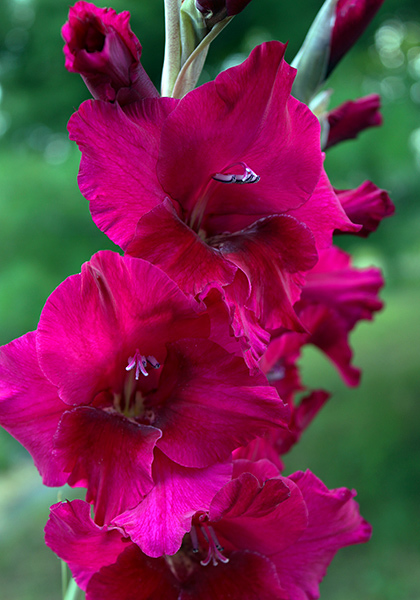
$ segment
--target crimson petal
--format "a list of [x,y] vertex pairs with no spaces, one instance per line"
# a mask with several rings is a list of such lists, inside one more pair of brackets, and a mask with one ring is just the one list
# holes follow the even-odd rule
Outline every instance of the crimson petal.
[[196,294],[202,291],[207,284],[215,282],[225,285],[233,280],[236,268],[233,264],[226,260],[218,250],[211,247],[207,244],[178,217],[170,201],[167,198],[164,202],[143,216],[139,221],[133,241],[127,247],[126,252],[130,255],[145,259],[163,269],[186,292]]
[[304,224],[287,215],[275,215],[260,220],[241,232],[219,237],[218,246],[223,254],[246,274],[250,283],[251,292],[246,307],[254,312],[266,329],[276,329],[282,326],[288,328],[302,331],[302,326],[292,306],[298,300],[304,280],[303,273],[316,265],[317,255],[312,234]]
[[50,486],[62,486],[66,481],[68,476],[61,471],[58,461],[53,455],[53,436],[64,411],[69,407],[59,399],[57,388],[50,383],[41,370],[38,362],[35,344],[36,332],[31,332],[2,347],[0,354],[0,424],[8,431],[30,452],[43,479],[43,484]]
[[153,486],[151,471],[154,447],[161,434],[156,428],[135,423],[123,417],[90,407],[78,407],[64,414],[55,437],[55,454],[62,462],[64,471],[69,473],[68,485],[87,488],[87,501],[95,505],[95,521],[101,525],[129,508],[134,507]]
[[156,416],[154,425],[162,430],[163,434],[157,445],[168,457],[182,465],[190,467],[204,467],[216,462],[226,460],[234,449],[272,428],[284,427],[288,417],[288,410],[262,374],[251,375],[243,359],[231,355],[218,345],[203,339],[199,344],[192,340],[182,341],[168,345],[168,353],[161,379],[161,384],[155,395],[150,395],[150,401]]
[[180,548],[183,536],[191,527],[191,519],[195,512],[208,510],[211,501],[215,494],[230,478],[232,471],[231,462],[220,463],[204,469],[190,468],[183,467],[168,459],[163,453],[156,450],[152,469],[153,473],[154,487],[142,502],[135,508],[126,512],[114,520],[115,524],[123,528],[148,556],[158,557],[164,554],[173,554]]
[[97,226],[109,236],[112,241],[124,248],[134,235],[137,222],[140,217],[161,202],[166,197],[156,177],[156,166],[161,125],[164,120],[178,102],[174,99],[164,98],[142,100],[134,104],[125,112],[117,105],[99,101],[86,101],[71,118],[68,126],[70,138],[78,143],[82,156],[78,181],[81,192],[89,201],[93,219]]

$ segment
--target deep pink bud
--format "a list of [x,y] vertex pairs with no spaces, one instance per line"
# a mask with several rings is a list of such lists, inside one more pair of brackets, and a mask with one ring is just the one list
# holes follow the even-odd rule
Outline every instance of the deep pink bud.
[[374,94],[352,101],[347,101],[328,113],[327,116],[329,127],[328,138],[324,149],[329,148],[340,142],[357,137],[360,132],[369,127],[374,127],[382,124],[382,117],[379,111],[380,107],[380,96]]
[[342,206],[350,220],[355,223],[362,225],[362,229],[354,234],[362,237],[366,237],[372,232],[376,230],[383,218],[394,215],[395,208],[387,192],[379,188],[370,181],[366,181],[357,188],[352,190],[335,190]]
[[199,11],[203,13],[205,17],[217,22],[228,16],[233,16],[239,13],[248,5],[251,0],[196,0],[196,6]]
[[84,81],[94,98],[112,102],[116,100],[122,105],[144,98],[160,96],[158,92],[146,73],[140,62],[142,48],[140,42],[131,30],[129,23],[130,13],[126,11],[118,14],[111,8],[103,9],[84,1],[79,1],[69,10],[69,19],[61,29],[64,40],[65,67],[71,72],[80,73]]
[[330,54],[327,75],[328,76],[338,62],[354,44],[364,31],[383,3],[384,0],[338,0],[336,10],[336,18],[332,34]]

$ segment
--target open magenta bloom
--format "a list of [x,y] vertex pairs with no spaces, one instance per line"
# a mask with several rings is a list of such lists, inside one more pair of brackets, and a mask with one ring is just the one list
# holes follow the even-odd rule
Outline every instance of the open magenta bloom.
[[331,244],[333,229],[353,229],[323,171],[318,120],[305,105],[295,100],[290,94],[295,71],[283,59],[285,46],[276,41],[258,46],[243,64],[221,73],[216,79],[192,91],[180,100],[168,98],[151,99],[136,103],[123,111],[119,106],[89,101],[84,103],[69,122],[70,137],[77,141],[82,152],[79,186],[88,200],[95,223],[129,254],[145,259],[162,268],[187,292],[200,293],[207,284],[216,282],[224,288],[227,300],[235,312],[236,334],[247,336],[250,345],[256,348],[261,340],[253,339],[253,326],[273,330],[281,326],[302,329],[292,306],[300,295],[305,273],[316,264],[318,250]]
[[111,101],[117,100],[121,105],[147,97],[159,96],[158,92],[146,73],[140,62],[142,48],[139,41],[132,31],[129,25],[130,14],[126,11],[118,14],[111,8],[98,8],[93,4],[81,0],[69,9],[69,19],[61,30],[65,41],[64,52],[66,58],[65,65],[70,72],[80,73],[93,96],[102,100]]
[[182,547],[175,555],[149,559],[127,538],[124,529],[99,527],[90,519],[88,505],[80,501],[52,506],[50,519],[46,527],[46,542],[70,567],[77,582],[86,593],[87,600],[209,600],[216,598],[240,600],[311,600],[319,596],[319,585],[332,558],[342,546],[368,541],[371,528],[360,516],[353,492],[344,488],[329,490],[309,471],[296,473],[287,478],[281,477],[275,466],[267,460],[255,461],[235,460],[233,479],[216,494],[208,511],[199,511],[194,515],[190,533],[185,536]]
[[[209,308],[186,295],[160,269],[141,260],[106,251],[97,254],[83,266],[82,273],[68,278],[52,293],[43,310],[37,330],[3,347],[0,357],[1,384],[0,421],[31,453],[47,485],[68,485],[87,487],[87,500],[95,506],[95,521],[101,524],[134,507],[147,495],[148,518],[152,518],[154,502],[160,505],[162,536],[156,543],[163,544],[162,553],[179,544],[185,529],[185,519],[210,499],[230,475],[229,461],[233,449],[274,427],[285,426],[287,410],[261,373],[251,376],[243,359],[226,350],[223,345],[232,346],[226,309],[222,300],[213,299]],[[165,530],[165,509],[172,511],[171,536]],[[165,505],[163,497],[173,499]]]

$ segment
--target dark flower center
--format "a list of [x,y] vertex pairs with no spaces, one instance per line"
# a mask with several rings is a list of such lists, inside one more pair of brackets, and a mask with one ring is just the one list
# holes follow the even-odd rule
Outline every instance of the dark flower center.
[[111,392],[111,398],[108,394],[108,402],[105,410],[115,411],[127,418],[146,425],[152,425],[156,417],[155,413],[152,409],[147,398],[150,393],[155,387],[157,380],[152,377],[152,381],[146,385],[141,383],[142,379],[149,376],[148,369],[152,368],[154,370],[159,369],[161,365],[154,356],[141,354],[137,348],[134,356],[130,356],[125,370],[128,372],[124,379],[122,389]]
[[91,17],[86,21],[81,21],[79,28],[76,29],[77,33],[77,43],[78,49],[83,49],[90,53],[102,51],[105,43],[105,32],[103,26],[97,17]]
[[[222,554],[224,549],[219,542],[217,535],[213,527],[209,522],[207,513],[202,513],[193,517],[193,524],[190,533],[185,536],[181,549],[174,556],[165,556],[165,559],[171,571],[174,575],[181,583],[185,583],[190,577],[200,569],[200,565],[204,567],[210,565],[216,566],[220,563],[228,563],[230,559]],[[200,560],[199,554],[203,555],[206,551],[205,559]]]

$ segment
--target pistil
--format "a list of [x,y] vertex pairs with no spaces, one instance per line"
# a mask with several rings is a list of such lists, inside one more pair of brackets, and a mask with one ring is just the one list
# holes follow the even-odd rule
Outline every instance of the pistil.
[[[217,566],[219,562],[228,563],[229,559],[222,554],[223,549],[218,540],[213,527],[204,521],[202,517],[207,518],[203,514],[200,519],[201,523],[198,527],[208,545],[208,550],[206,558],[200,561],[201,566],[208,566],[212,562],[213,566]],[[197,528],[194,524],[190,532],[193,553],[198,553],[199,547]]]
[[204,537],[209,545],[208,552],[205,560],[200,561],[201,566],[208,566],[212,562],[213,566],[217,566],[219,561],[223,563],[228,563],[229,559],[222,554],[223,548],[219,543],[215,532],[212,526],[205,523],[199,527],[202,532]]
[[148,376],[147,368],[148,364],[155,369],[160,368],[160,365],[156,358],[150,355],[146,357],[140,353],[138,349],[136,349],[135,356],[128,358],[128,364],[126,367],[126,371],[129,371],[135,368],[135,379],[138,380],[141,372],[144,376]]

